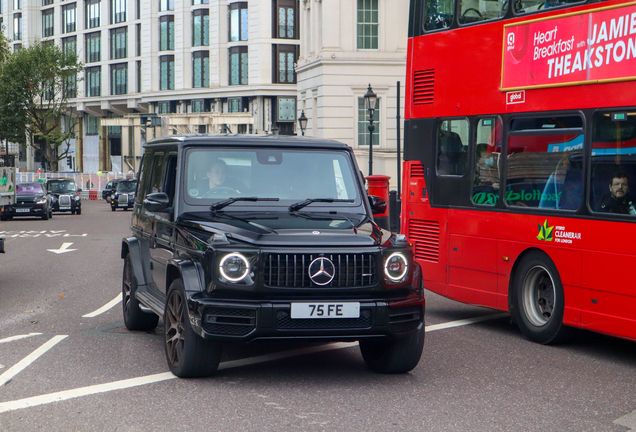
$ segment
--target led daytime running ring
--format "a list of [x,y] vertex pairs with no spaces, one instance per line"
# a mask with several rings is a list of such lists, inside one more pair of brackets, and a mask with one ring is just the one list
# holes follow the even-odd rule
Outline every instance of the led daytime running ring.
[[[402,253],[396,252],[395,252],[388,257],[385,264],[385,274],[390,280],[395,282],[403,279],[407,273],[409,268],[408,262],[406,258]],[[403,261],[405,266],[404,270],[401,275],[398,276],[400,277],[394,277],[390,275],[388,269],[388,265],[390,261],[394,256],[396,256],[400,257]]]
[[[219,265],[219,269],[222,276],[226,279],[231,282],[238,282],[246,278],[249,273],[250,269],[249,261],[240,253],[231,253],[225,256],[224,256]],[[224,271],[223,266],[228,259],[234,257],[241,259],[245,264],[246,268],[244,274],[237,278],[232,278],[227,275]]]

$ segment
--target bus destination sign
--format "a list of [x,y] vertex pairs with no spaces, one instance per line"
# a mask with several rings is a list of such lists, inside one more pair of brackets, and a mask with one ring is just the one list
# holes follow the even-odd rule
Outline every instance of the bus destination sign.
[[543,87],[551,87],[636,79],[636,4],[632,3],[628,6],[603,8],[572,15],[522,22],[504,26],[504,35],[502,71],[502,91],[507,91]]

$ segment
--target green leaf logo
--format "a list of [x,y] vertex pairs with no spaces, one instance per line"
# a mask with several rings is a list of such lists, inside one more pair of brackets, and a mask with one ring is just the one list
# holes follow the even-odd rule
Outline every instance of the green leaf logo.
[[538,223],[539,230],[539,234],[537,235],[537,239],[539,240],[548,241],[552,241],[553,239],[553,233],[554,227],[549,227],[548,223],[546,218],[543,225],[539,224]]

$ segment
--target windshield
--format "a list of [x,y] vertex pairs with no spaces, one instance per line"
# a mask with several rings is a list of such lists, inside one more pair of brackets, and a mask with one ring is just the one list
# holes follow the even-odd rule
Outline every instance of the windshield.
[[76,186],[74,182],[70,181],[64,181],[60,182],[56,181],[48,182],[48,188],[49,192],[56,193],[61,193],[76,192]]
[[17,184],[16,186],[16,190],[18,194],[43,194],[44,192],[42,185],[38,183],[29,183],[27,184]]
[[276,148],[235,150],[215,148],[191,149],[187,156],[187,180],[186,199],[191,204],[205,204],[234,197],[280,198],[276,205],[286,205],[309,199],[354,200],[354,203],[315,203],[311,208],[323,206],[353,206],[359,199],[353,166],[347,152],[335,150],[310,151],[295,149],[280,149]]
[[117,191],[120,192],[135,192],[137,184],[137,182],[119,182],[117,185]]

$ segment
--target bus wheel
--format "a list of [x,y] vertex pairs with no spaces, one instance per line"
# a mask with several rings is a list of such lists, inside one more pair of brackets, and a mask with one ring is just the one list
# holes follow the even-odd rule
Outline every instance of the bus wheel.
[[570,337],[571,329],[563,325],[564,307],[564,296],[563,287],[556,266],[543,252],[532,251],[521,262],[515,274],[513,282],[513,314],[518,325],[523,334],[531,341],[543,344],[553,344],[563,342]]

